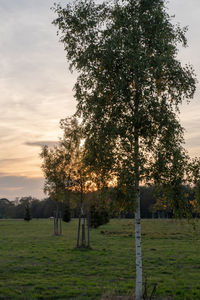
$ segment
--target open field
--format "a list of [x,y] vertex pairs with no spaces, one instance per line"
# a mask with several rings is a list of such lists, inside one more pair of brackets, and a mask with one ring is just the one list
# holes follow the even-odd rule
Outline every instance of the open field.
[[[91,231],[91,243],[92,249],[83,250],[75,249],[76,240],[77,220],[73,220],[69,224],[63,223],[63,236],[53,236],[53,222],[48,220],[33,220],[28,223],[22,220],[0,220],[0,299],[80,299],[101,299],[103,294],[113,293],[117,295],[133,294],[135,277],[134,229],[133,220],[113,220],[108,224],[97,229]],[[156,295],[159,300],[167,296],[171,299],[196,299],[200,299],[200,241],[199,237],[200,223],[198,223],[196,233],[192,232],[192,227],[185,222],[166,220],[142,220],[143,267],[151,289],[154,283],[158,284]]]

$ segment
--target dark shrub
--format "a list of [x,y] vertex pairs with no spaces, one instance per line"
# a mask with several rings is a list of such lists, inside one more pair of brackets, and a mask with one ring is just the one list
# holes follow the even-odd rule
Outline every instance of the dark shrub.
[[64,208],[63,217],[63,221],[66,222],[70,222],[71,218],[70,208],[67,204]]
[[90,209],[90,225],[92,228],[96,228],[100,226],[101,225],[105,224],[109,222],[109,215],[108,211],[104,208],[99,208],[94,205],[92,205]]

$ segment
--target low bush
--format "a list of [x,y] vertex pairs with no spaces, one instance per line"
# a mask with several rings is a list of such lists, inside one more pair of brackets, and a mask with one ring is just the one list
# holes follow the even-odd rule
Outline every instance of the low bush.
[[108,211],[104,208],[99,208],[94,206],[96,205],[92,205],[90,209],[90,225],[92,228],[96,228],[100,226],[100,225],[107,224],[109,221],[110,220]]

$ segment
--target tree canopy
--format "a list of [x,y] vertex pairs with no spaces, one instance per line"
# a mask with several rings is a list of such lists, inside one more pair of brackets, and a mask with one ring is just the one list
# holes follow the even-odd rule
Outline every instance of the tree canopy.
[[50,149],[48,146],[43,147],[42,151],[40,155],[43,160],[42,167],[43,172],[45,176],[45,184],[44,191],[54,198],[59,201],[63,201],[65,197],[65,191],[70,190],[74,186],[78,185],[77,181],[80,176],[79,171],[81,168],[81,142],[82,136],[81,129],[78,123],[77,119],[72,117],[61,120],[60,125],[61,129],[63,129],[63,136],[60,140],[57,145]]
[[75,96],[78,102],[77,109],[77,114],[82,117],[86,135],[86,159],[91,168],[103,176],[116,176],[120,193],[126,195],[126,204],[129,199],[133,204],[133,193],[137,181],[144,183],[159,183],[179,184],[177,177],[182,181],[185,173],[184,164],[186,153],[182,147],[183,139],[183,130],[178,119],[179,105],[185,99],[192,98],[195,90],[195,78],[193,69],[190,65],[182,66],[177,57],[179,43],[186,47],[187,43],[185,36],[186,29],[172,23],[172,18],[168,13],[163,0],[138,0],[134,1],[113,1],[109,5],[105,3],[97,4],[93,1],[76,1],[72,4],[67,4],[64,8],[59,5],[54,6],[58,16],[53,23],[59,27],[60,40],[64,46],[71,69],[76,69],[79,73],[75,87]]

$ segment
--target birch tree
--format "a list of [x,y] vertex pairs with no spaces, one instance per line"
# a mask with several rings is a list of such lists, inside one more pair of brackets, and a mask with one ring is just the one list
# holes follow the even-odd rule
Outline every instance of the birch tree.
[[195,78],[193,69],[190,65],[182,66],[177,57],[179,44],[187,46],[185,35],[187,29],[174,24],[165,6],[165,0],[124,0],[104,2],[98,4],[91,0],[81,0],[70,3],[63,7],[59,4],[54,6],[54,10],[57,16],[53,23],[57,26],[60,40],[64,45],[67,59],[70,64],[70,69],[78,71],[78,77],[74,89],[77,102],[77,114],[82,118],[86,136],[85,147],[85,160],[90,168],[106,178],[105,183],[114,178],[118,197],[135,212],[136,266],[136,299],[140,300],[142,296],[142,267],[140,213],[140,185],[146,183],[154,183],[165,192],[170,186],[170,204],[174,212],[186,209],[186,202],[182,194],[181,186],[185,171],[184,164],[188,159],[182,146],[183,140],[183,129],[178,120],[179,106],[183,100],[192,98],[195,91]]
[[[69,201],[70,193],[72,192],[78,196],[80,204],[80,211],[78,227],[77,247],[84,247],[89,246],[89,219],[87,220],[88,245],[86,245],[86,238],[85,227],[86,219],[85,217],[87,213],[89,218],[89,212],[86,211],[86,207],[84,198],[87,193],[96,189],[96,185],[90,173],[88,172],[83,163],[84,140],[83,131],[79,123],[77,118],[73,116],[62,120],[61,119],[60,126],[63,131],[63,135],[58,144],[52,148],[44,146],[40,155],[43,161],[42,168],[45,178],[45,183],[44,190],[51,197],[58,202],[65,202],[69,206],[70,202]],[[55,232],[57,235],[58,214],[58,210],[57,208]]]
[[72,117],[61,120],[60,126],[63,131],[63,136],[58,143],[58,144],[51,148],[47,146],[44,146],[40,155],[43,161],[42,164],[42,168],[45,178],[44,192],[48,194],[51,198],[57,201],[57,210],[55,215],[54,224],[54,233],[58,235],[58,219],[59,215],[58,208],[58,203],[63,202],[67,205],[69,210],[70,204],[69,197],[72,187],[77,186],[77,181],[78,171],[80,167],[81,163],[81,146],[82,132],[80,127],[76,118]]

